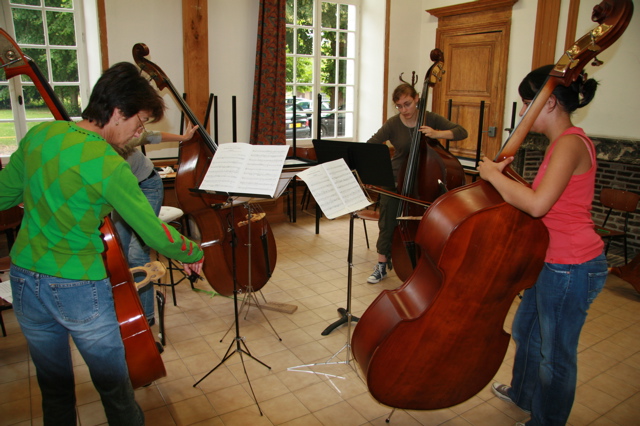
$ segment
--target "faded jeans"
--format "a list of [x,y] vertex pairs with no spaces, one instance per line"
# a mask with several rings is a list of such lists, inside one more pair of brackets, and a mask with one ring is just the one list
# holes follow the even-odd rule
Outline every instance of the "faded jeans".
[[69,337],[71,337],[87,365],[94,385],[100,394],[109,425],[144,425],[144,415],[135,400],[126,362],[123,342],[115,312],[111,285],[109,279],[97,281],[78,281],[41,274],[12,265],[10,274],[14,310],[23,333],[27,340],[41,392],[44,425],[76,426],[76,405],[74,375]]
[[570,414],[575,395],[577,378],[577,350],[580,334],[586,319],[588,309],[605,284],[608,272],[606,257],[602,254],[592,260],[581,264],[566,265],[545,263],[536,283],[532,288],[526,290],[513,322],[513,337],[516,343],[516,352],[513,369],[513,374],[509,396],[520,408],[531,412],[531,420],[525,424],[532,426],[546,426],[565,425]]

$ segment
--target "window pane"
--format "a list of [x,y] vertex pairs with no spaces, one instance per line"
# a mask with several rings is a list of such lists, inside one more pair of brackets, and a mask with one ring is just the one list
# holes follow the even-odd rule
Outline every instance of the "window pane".
[[322,31],[321,50],[321,56],[337,56],[336,45],[336,37],[337,33],[334,31]]
[[293,18],[294,8],[293,1],[295,0],[287,0],[286,5],[286,24],[293,24]]
[[12,4],[24,5],[37,6],[41,5],[41,1],[39,0],[12,0],[11,3]]
[[69,9],[73,8],[73,1],[71,0],[45,0],[45,6],[50,7],[68,8]]
[[50,53],[51,57],[52,71],[53,82],[78,82],[79,80],[76,50],[60,50],[52,49]]
[[355,58],[356,54],[356,34],[352,32],[348,32],[347,35],[346,48],[345,53],[346,51],[346,56],[350,58]]
[[[35,64],[45,78],[48,79],[48,66],[46,54],[46,49],[39,49],[25,48],[22,49],[24,54],[32,59]],[[30,83],[31,79],[25,75],[21,75],[21,81]]]
[[[332,110],[335,109],[335,87],[328,87],[326,86],[322,88],[323,97],[323,98],[327,99],[326,100],[327,105],[328,103],[328,109]],[[326,110],[327,108],[323,108]]]
[[345,5],[343,4],[339,6],[339,19],[340,23],[339,28],[345,30],[350,29],[349,26],[349,5]]
[[293,82],[294,78],[293,71],[294,67],[293,66],[294,62],[294,58],[292,57],[287,57],[286,60],[286,82],[291,83]]
[[54,117],[36,87],[32,86],[25,86],[23,88],[26,116],[26,120],[49,118]]
[[45,44],[43,23],[42,18],[42,13],[38,10],[33,10],[14,8],[12,11],[14,24],[15,28],[19,28],[19,31],[16,31],[16,42],[19,44],[28,44],[43,45]]
[[326,3],[322,2],[322,28],[337,28],[337,4],[333,3]]
[[293,40],[293,35],[294,31],[292,27],[287,27],[286,30],[286,53],[288,54],[292,54],[294,53]]
[[336,80],[335,78],[336,64],[336,59],[321,59],[321,84],[335,84]]
[[63,46],[75,46],[75,33],[73,13],[67,12],[53,12],[49,11],[46,13],[47,19],[47,24],[49,35],[49,44]]
[[354,84],[355,80],[355,64],[353,60],[339,60],[339,67],[338,84]]
[[53,88],[56,96],[62,103],[67,112],[71,116],[81,116],[80,96],[79,95],[80,91],[79,86],[57,86]]
[[296,73],[296,83],[313,83],[313,58],[298,58],[297,62]]
[[313,55],[313,30],[311,29],[298,28],[297,31],[298,45],[297,54],[308,55]]
[[345,87],[339,87],[338,91],[339,101],[338,108],[339,110],[352,111],[354,110],[354,106],[355,94],[353,86],[347,86]]
[[346,57],[347,55],[347,46],[348,46],[347,42],[347,38],[348,34],[343,32],[342,31],[339,35],[340,39],[340,51],[339,56],[342,57]]
[[4,156],[9,155],[16,149],[17,145],[15,126],[13,120],[13,113],[11,106],[8,86],[2,85],[0,89],[0,155]]
[[297,25],[306,25],[308,26],[313,25],[313,0],[298,0],[297,21]]

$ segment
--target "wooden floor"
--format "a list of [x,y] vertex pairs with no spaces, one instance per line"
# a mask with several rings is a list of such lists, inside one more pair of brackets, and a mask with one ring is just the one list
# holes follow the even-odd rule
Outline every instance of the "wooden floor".
[[[321,221],[320,234],[316,235],[313,217],[300,211],[297,223],[280,223],[272,225],[278,246],[278,259],[274,275],[261,291],[267,300],[297,306],[295,313],[289,314],[253,308],[243,311],[239,325],[243,342],[254,357],[271,368],[237,352],[197,386],[192,386],[218,364],[229,348],[235,349],[233,299],[212,295],[210,285],[199,281],[197,293],[184,282],[177,287],[178,306],[174,307],[169,291],[165,319],[167,344],[163,357],[168,375],[150,386],[136,391],[137,400],[144,409],[148,425],[384,425],[391,410],[372,399],[356,371],[356,363],[344,364],[346,352],[341,350],[348,341],[346,327],[342,327],[325,336],[320,333],[338,318],[337,308],[346,306],[348,230],[349,218]],[[640,425],[640,295],[629,285],[616,277],[610,277],[602,293],[593,304],[581,338],[579,350],[579,386],[569,425]],[[9,335],[0,339],[0,425],[38,425],[42,423],[39,391],[25,341],[12,311],[3,312]],[[471,399],[457,406],[435,411],[396,411],[391,418],[391,425],[510,425],[528,418],[522,411],[496,398],[487,387]],[[401,284],[393,273],[379,284],[372,285],[365,283],[376,259],[375,250],[366,247],[362,223],[358,221],[355,227],[353,270],[352,312],[358,317],[382,289],[394,289]],[[106,425],[103,409],[81,357],[74,351],[80,425]],[[495,380],[509,381],[514,348],[512,343]],[[508,331],[518,303],[516,298],[504,324]],[[299,368],[292,367],[316,363],[323,364],[330,360],[343,363]],[[375,242],[377,228],[369,222],[369,238]]]

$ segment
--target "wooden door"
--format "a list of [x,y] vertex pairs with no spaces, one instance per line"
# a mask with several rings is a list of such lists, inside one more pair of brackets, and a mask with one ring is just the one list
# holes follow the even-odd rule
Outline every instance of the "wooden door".
[[469,3],[443,8],[429,10],[428,12],[439,18],[436,40],[436,46],[444,52],[445,71],[441,84],[435,85],[432,107],[432,111],[447,117],[449,100],[452,102],[451,120],[465,127],[469,135],[465,140],[450,142],[449,149],[456,156],[471,160],[474,167],[478,142],[481,101],[485,101],[480,156],[495,157],[499,151],[505,133],[503,124],[511,13],[511,6],[515,1],[496,0],[495,2],[474,2],[475,7],[471,7]]

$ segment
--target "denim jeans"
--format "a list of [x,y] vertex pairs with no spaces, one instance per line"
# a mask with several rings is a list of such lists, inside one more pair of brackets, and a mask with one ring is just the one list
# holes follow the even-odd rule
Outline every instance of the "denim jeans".
[[[115,227],[120,239],[124,253],[130,267],[143,266],[150,262],[150,249],[118,214],[114,213],[113,217]],[[156,172],[154,175],[140,183],[140,187],[157,215],[159,214],[163,202],[164,190],[162,179]],[[155,300],[153,283],[149,283],[138,291],[143,308],[148,322],[153,325],[154,319],[154,302]],[[134,276],[134,280],[139,283],[145,277],[141,275],[139,276]]]
[[577,349],[580,335],[590,305],[603,288],[608,274],[606,258],[603,254],[590,261],[580,264],[545,264],[534,287],[526,290],[513,322],[513,337],[516,343],[516,353],[513,368],[513,374],[509,396],[522,409],[531,411],[531,420],[525,424],[532,426],[546,426],[565,425],[570,414],[575,395],[577,376]]
[[69,338],[70,336],[87,364],[94,386],[100,394],[109,425],[144,425],[144,415],[134,398],[134,393],[129,377],[123,344],[115,312],[111,285],[108,279],[97,281],[82,281],[65,279],[37,273],[12,265],[10,272],[14,310],[23,333],[27,340],[32,360],[36,368],[37,377],[42,396],[44,425],[76,426],[75,393],[74,375]]

